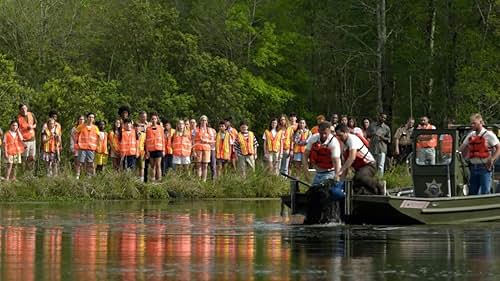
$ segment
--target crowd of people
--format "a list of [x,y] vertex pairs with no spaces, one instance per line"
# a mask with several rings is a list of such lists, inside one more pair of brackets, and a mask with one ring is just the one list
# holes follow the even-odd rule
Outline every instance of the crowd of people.
[[[424,115],[416,127],[412,117],[392,135],[387,122],[388,116],[382,112],[374,123],[368,118],[363,119],[359,128],[356,119],[345,115],[333,114],[328,122],[323,114],[316,117],[316,125],[309,129],[304,118],[299,118],[294,113],[271,119],[261,138],[249,129],[249,124],[243,120],[236,129],[229,118],[218,122],[217,130],[211,127],[207,116],[203,115],[198,119],[181,119],[173,123],[163,119],[156,113],[139,112],[137,120],[132,120],[128,106],[121,106],[118,111],[118,116],[107,131],[106,121],[96,121],[94,113],[78,116],[70,132],[69,149],[74,159],[75,177],[79,178],[84,173],[89,177],[103,170],[109,164],[115,170],[137,171],[138,178],[143,182],[147,164],[151,167],[151,181],[160,181],[169,170],[188,173],[194,172],[200,179],[206,182],[209,170],[212,180],[228,169],[239,170],[244,177],[248,170],[254,170],[259,148],[262,142],[263,161],[268,171],[274,174],[299,174],[311,168],[315,168],[316,174],[313,184],[329,178],[343,178],[350,170],[354,170],[354,186],[375,194],[382,194],[382,188],[375,178],[376,173],[383,175],[387,165],[388,151],[397,162],[404,161],[412,151],[412,141],[413,129],[436,129]],[[10,123],[8,131],[0,138],[5,164],[5,180],[16,180],[15,166],[23,163],[26,169],[32,169],[37,155],[37,128],[40,128],[40,158],[45,164],[47,176],[54,176],[58,174],[63,142],[61,125],[57,121],[57,112],[51,111],[46,122],[39,126],[37,120],[26,104],[20,104],[18,117]],[[476,134],[467,137],[461,149],[470,151],[473,165],[490,164],[499,157],[500,145],[495,135],[482,132],[482,117],[478,114],[471,116],[471,123]],[[417,162],[425,164],[435,163],[437,139],[435,135],[419,135],[415,153]],[[444,139],[439,141],[440,145],[452,145]],[[472,166],[483,174],[480,167]]]

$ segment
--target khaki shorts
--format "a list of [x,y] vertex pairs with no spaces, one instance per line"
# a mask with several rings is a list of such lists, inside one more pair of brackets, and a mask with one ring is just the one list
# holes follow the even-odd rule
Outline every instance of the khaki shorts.
[[5,162],[11,164],[21,164],[22,162],[22,156],[19,152],[18,154],[10,156],[8,156],[5,158]]
[[203,151],[195,151],[195,162],[200,163],[210,163],[211,153],[211,151],[210,150],[207,150]]
[[255,168],[255,160],[254,155],[246,155],[248,156],[242,155],[238,155],[238,165],[239,169],[244,170],[246,170],[247,167],[251,168],[253,171]]
[[33,159],[36,155],[36,141],[34,140],[30,140],[32,141],[25,141],[24,143],[26,146],[25,150],[22,155],[24,158],[33,157]]
[[264,160],[270,162],[276,162],[280,161],[279,154],[276,152],[269,152],[267,157],[265,156],[264,155]]

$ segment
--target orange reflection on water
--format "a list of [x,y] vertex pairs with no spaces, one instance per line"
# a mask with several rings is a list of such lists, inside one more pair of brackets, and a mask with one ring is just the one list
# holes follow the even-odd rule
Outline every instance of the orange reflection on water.
[[44,271],[44,280],[57,281],[61,280],[61,263],[62,241],[62,227],[52,227],[44,230],[43,243],[44,261],[43,265]]
[[5,267],[3,280],[24,280],[29,281],[34,280],[35,267],[36,233],[36,227],[33,226],[29,227],[7,226],[4,233],[5,257]]
[[74,273],[75,280],[88,281],[97,280],[96,275],[96,271],[97,243],[96,239],[97,229],[96,225],[87,225],[74,228],[72,238],[73,255]]

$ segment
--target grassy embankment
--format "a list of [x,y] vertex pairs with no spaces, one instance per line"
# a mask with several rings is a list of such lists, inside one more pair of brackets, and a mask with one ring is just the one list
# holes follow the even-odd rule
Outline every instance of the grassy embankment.
[[[138,181],[136,176],[130,173],[117,173],[110,170],[101,173],[94,177],[83,177],[77,180],[69,169],[65,169],[58,177],[38,177],[19,175],[17,182],[0,182],[0,200],[7,201],[55,201],[60,200],[64,201],[79,200],[115,200],[182,199],[213,198],[275,198],[289,191],[289,181],[283,178],[269,174],[259,165],[255,173],[249,173],[245,179],[232,171],[212,181],[203,182],[192,176],[169,174],[159,183],[142,183]],[[411,185],[411,180],[403,167],[397,167],[386,172],[384,178],[389,188]]]

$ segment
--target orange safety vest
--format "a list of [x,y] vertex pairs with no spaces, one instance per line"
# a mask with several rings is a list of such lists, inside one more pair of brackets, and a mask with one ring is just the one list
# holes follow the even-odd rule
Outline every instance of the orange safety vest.
[[57,142],[55,137],[54,139],[54,133],[53,135],[52,131],[47,128],[44,130],[47,141],[43,143],[43,151],[46,153],[56,153],[57,149]]
[[319,126],[315,126],[310,130],[312,135],[313,134],[319,133]]
[[328,146],[333,139],[335,137],[332,137],[328,143],[324,144],[321,143],[321,139],[316,142],[311,146],[311,150],[309,156],[311,163],[319,168],[328,170],[333,168],[334,167],[332,159],[331,152],[330,148]]
[[267,130],[265,131],[266,141],[266,145],[268,152],[280,152],[280,147],[282,139],[283,133],[281,130],[278,130],[275,136],[273,138],[271,131]]
[[31,129],[28,127],[34,125],[34,118],[32,113],[28,111],[27,116],[18,115],[18,119],[19,129],[23,138],[24,141],[28,141],[32,140],[35,136],[35,132],[34,129]]
[[164,147],[164,151],[166,155],[171,155],[173,154],[173,150],[172,143],[173,136],[176,132],[176,130],[172,128],[171,128],[169,133],[167,137],[167,131],[165,131],[165,135],[164,138],[165,142]]
[[249,131],[246,139],[242,133],[238,133],[238,139],[240,146],[242,156],[243,155],[254,155],[255,153],[254,141],[255,137],[253,132]]
[[25,149],[25,147],[20,134],[16,132],[16,136],[15,137],[8,131],[5,136],[5,151],[8,156],[14,156],[18,154],[23,153]]
[[444,154],[452,154],[452,151],[453,139],[451,135],[443,135],[441,142],[441,153]]
[[190,136],[189,132],[185,133],[178,134],[178,132],[173,135],[172,140],[173,154],[174,156],[183,157],[189,157],[191,154],[192,145]]
[[468,148],[468,158],[480,158],[484,159],[490,157],[490,154],[488,146],[486,140],[486,138],[484,138],[484,134],[486,134],[486,130],[483,134],[469,137]]
[[90,128],[85,124],[83,124],[78,127],[78,149],[83,150],[87,150],[94,151],[97,149],[98,141],[98,128],[94,125],[93,124]]
[[164,151],[165,140],[163,127],[162,127],[158,125],[154,127],[151,126],[147,127],[146,132],[146,149],[148,152],[157,151]]
[[101,154],[108,155],[108,138],[106,133],[104,132],[100,132],[99,135],[98,144],[96,152]]
[[[351,166],[353,169],[357,171],[363,167],[370,163],[367,159],[366,156],[370,153],[367,146],[363,143],[363,145],[361,148],[357,150],[355,159],[354,160]],[[344,151],[343,156],[345,160],[347,160],[349,156],[351,148],[346,148],[348,149]],[[361,151],[362,147],[367,147],[367,151],[364,155]],[[353,134],[353,136],[360,138],[358,136]]]
[[[298,142],[297,142],[294,143],[294,147],[293,149],[294,153],[304,153],[307,145],[306,140],[310,137],[311,133],[311,131],[309,130],[303,130],[297,133],[299,134],[298,138]],[[298,144],[299,141],[301,143],[303,144]]]
[[[419,148],[435,148],[437,145],[437,136],[432,134],[431,139],[427,140],[418,140],[416,144],[416,147]],[[433,129],[433,126],[430,124],[426,125],[428,126],[423,127],[419,125],[417,128],[418,129],[429,129],[427,130]],[[420,136],[422,136],[421,134]]]
[[230,146],[231,139],[231,135],[227,132],[226,131],[223,139],[222,137],[222,133],[218,132],[216,136],[216,159],[230,160],[231,156],[231,144]]
[[137,136],[135,131],[123,131],[122,134],[120,144],[120,152],[122,156],[138,156],[137,146],[138,146],[137,140]]
[[283,150],[286,151],[290,150],[290,149],[292,145],[292,141],[294,130],[295,129],[291,126],[290,126],[284,130],[282,139],[283,141]]
[[119,145],[119,141],[118,136],[114,131],[110,131],[108,134],[107,138],[111,149],[111,151],[119,152],[120,148]]
[[198,151],[208,151],[211,149],[210,144],[204,142],[208,141],[212,138],[209,132],[209,128],[207,126],[206,130],[201,130],[203,129],[197,128],[195,131],[195,136],[194,141],[193,150]]

